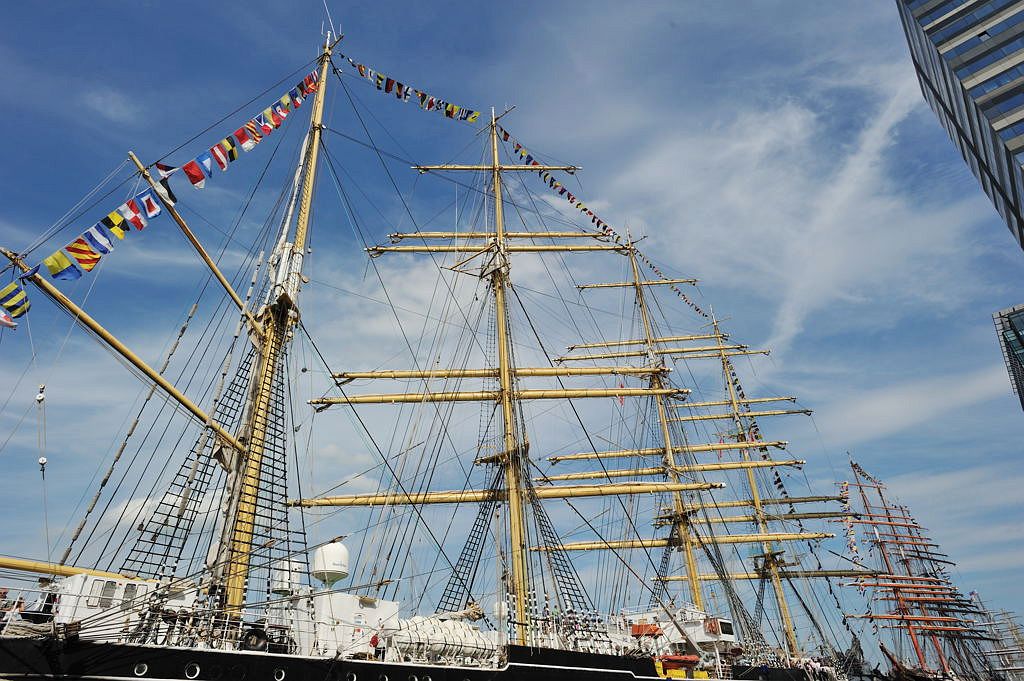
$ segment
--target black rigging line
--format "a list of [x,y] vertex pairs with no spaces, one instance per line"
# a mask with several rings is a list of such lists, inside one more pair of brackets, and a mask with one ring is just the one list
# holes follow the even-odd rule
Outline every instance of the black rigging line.
[[[405,496],[410,497],[409,493],[389,459],[379,447],[369,428],[353,405],[350,411],[356,419],[364,433],[374,447],[380,459],[388,469],[400,490]],[[455,566],[445,552],[443,546],[427,522],[417,504],[409,505],[414,511],[420,523],[432,540],[438,551],[454,574]],[[317,356],[321,362],[329,372],[334,373],[326,359],[316,343],[312,338],[300,318],[299,323]],[[347,394],[341,385],[336,385],[337,389],[347,398]],[[463,584],[467,593],[471,593],[471,586]]]

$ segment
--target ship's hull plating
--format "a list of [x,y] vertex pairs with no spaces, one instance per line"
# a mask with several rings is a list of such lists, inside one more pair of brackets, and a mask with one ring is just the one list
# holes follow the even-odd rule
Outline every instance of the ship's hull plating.
[[0,679],[21,681],[33,679],[94,679],[106,681],[158,681],[172,679],[184,681],[479,681],[528,679],[534,681],[626,681],[658,678],[651,660],[565,651],[512,648],[508,665],[497,669],[309,657],[268,653],[227,651],[84,641],[62,643],[52,640],[0,638]]
[[[113,681],[519,681],[661,681],[650,658],[635,658],[560,650],[510,647],[508,664],[498,669],[312,657],[256,652],[245,652],[86,641],[60,641],[52,639],[0,638],[0,681],[28,681],[50,679]],[[734,677],[756,681],[808,681],[806,674],[796,669],[736,666],[732,670]]]

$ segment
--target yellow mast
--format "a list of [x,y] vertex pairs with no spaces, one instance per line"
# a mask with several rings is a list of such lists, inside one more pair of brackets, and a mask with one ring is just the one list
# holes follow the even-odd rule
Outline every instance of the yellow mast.
[[297,319],[296,296],[305,247],[319,151],[324,101],[332,45],[329,37],[321,56],[319,85],[313,105],[294,237],[290,249],[281,259],[287,273],[283,291],[275,291],[267,306],[259,315],[258,323],[264,332],[256,371],[253,376],[246,433],[248,437],[247,448],[240,470],[241,478],[238,482],[233,517],[228,518],[230,528],[227,537],[227,562],[223,580],[225,612],[239,618],[244,605],[252,547],[263,456],[265,452],[270,410],[274,391],[275,376],[283,347],[291,327]]
[[514,626],[516,642],[525,646],[528,641],[527,615],[528,549],[526,538],[524,501],[522,491],[522,472],[519,466],[521,459],[516,436],[512,371],[510,359],[505,290],[507,282],[507,261],[504,227],[501,170],[498,152],[498,140],[496,118],[492,108],[490,131],[492,158],[491,170],[494,199],[496,262],[491,277],[491,285],[495,299],[495,306],[500,398],[503,417],[503,435],[511,549],[512,587],[516,618]]
[[[672,496],[673,509],[672,530],[675,539],[680,542],[684,554],[687,575],[692,577],[688,582],[693,604],[699,609],[703,610],[703,599],[700,580],[696,578],[698,571],[694,548],[694,540],[690,529],[688,512],[681,492],[676,491]],[[637,262],[635,249],[630,241],[628,252],[632,272],[636,298],[640,313],[647,348],[653,361],[655,357],[655,337],[649,317],[644,295],[644,290]],[[663,461],[666,473],[673,482],[681,482],[677,466],[664,397],[660,394],[654,394],[663,443]],[[655,389],[663,389],[662,374],[656,373],[650,376],[650,388]]]
[[[799,646],[783,587],[778,558],[778,554],[774,551],[771,541],[763,541],[762,546],[764,554],[763,561],[763,569],[767,571],[772,584],[784,630],[789,655],[795,657],[799,655]],[[724,380],[726,384],[731,408],[731,415],[737,430],[737,439],[748,440],[748,432],[741,418],[741,403],[732,380],[732,365],[723,346],[719,351]],[[768,534],[767,521],[753,469],[748,467],[746,473],[757,529],[760,534]],[[749,448],[744,448],[740,450],[743,461],[751,461]],[[717,318],[713,318],[713,329],[716,335],[721,333]],[[722,341],[718,339],[718,345],[722,346]]]

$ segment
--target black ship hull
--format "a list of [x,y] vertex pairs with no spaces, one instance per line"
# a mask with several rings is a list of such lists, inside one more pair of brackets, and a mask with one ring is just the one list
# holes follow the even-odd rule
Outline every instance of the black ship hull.
[[494,680],[567,681],[629,681],[636,679],[659,679],[652,660],[544,649],[510,648],[508,664],[497,669],[311,657],[258,652],[245,652],[116,643],[77,641],[62,642],[50,639],[0,639],[0,680],[61,679],[94,679],[106,681],[159,681],[171,679],[186,681],[490,681]]

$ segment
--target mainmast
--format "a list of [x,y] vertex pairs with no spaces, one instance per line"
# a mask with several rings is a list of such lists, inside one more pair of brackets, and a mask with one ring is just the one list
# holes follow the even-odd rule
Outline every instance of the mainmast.
[[[686,569],[693,604],[699,609],[703,610],[703,597],[694,549],[694,544],[689,521],[689,511],[686,507],[681,491],[672,493],[672,534],[681,545],[686,563]],[[656,354],[656,339],[649,316],[644,293],[644,286],[640,275],[635,248],[630,241],[628,248],[628,255],[630,262],[636,299],[640,313],[650,364],[664,367],[664,357]],[[664,447],[663,461],[667,475],[674,482],[681,482],[678,470],[664,397],[656,394],[654,398]],[[662,373],[651,373],[650,378],[650,387],[654,389],[664,388]]]
[[279,253],[279,271],[266,306],[257,316],[258,325],[264,330],[259,356],[252,378],[247,421],[243,427],[247,448],[241,460],[234,459],[236,475],[219,555],[227,555],[220,580],[223,591],[223,606],[228,615],[239,617],[244,606],[257,513],[263,456],[267,443],[270,414],[278,368],[290,329],[298,320],[297,298],[306,243],[319,152],[325,92],[332,45],[329,35],[320,59],[319,85],[313,104],[294,235],[291,243],[284,243],[284,253]]

